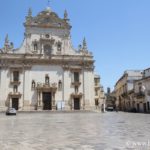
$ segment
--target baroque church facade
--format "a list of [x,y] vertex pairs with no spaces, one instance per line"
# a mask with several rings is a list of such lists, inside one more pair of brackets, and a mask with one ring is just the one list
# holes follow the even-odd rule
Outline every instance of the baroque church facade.
[[92,53],[88,51],[86,41],[84,38],[83,44],[79,46],[78,50],[74,49],[72,45],[70,32],[71,30],[71,26],[69,23],[68,15],[66,11],[65,11],[63,20],[54,12],[48,7],[48,8],[37,14],[37,16],[32,16],[32,11],[30,8],[24,24],[25,29],[25,33],[23,42],[20,48],[14,50],[13,43],[9,42],[8,34],[5,39],[4,47],[0,49],[0,110],[6,110],[7,107],[13,107],[19,110],[57,110],[61,109],[66,110],[90,110],[95,108],[94,66],[94,61]]

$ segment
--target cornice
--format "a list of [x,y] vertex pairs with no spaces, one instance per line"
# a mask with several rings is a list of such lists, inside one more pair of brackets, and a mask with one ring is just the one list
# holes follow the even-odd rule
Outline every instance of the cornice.
[[7,69],[8,68],[18,67],[19,68],[29,69],[34,65],[56,65],[63,66],[61,67],[65,70],[75,70],[73,69],[79,70],[83,70],[81,69],[93,71],[94,69],[94,62],[93,57],[89,57],[89,56],[83,58],[83,56],[69,55],[51,55],[51,57],[45,58],[43,55],[39,54],[0,54],[0,67],[3,68]]

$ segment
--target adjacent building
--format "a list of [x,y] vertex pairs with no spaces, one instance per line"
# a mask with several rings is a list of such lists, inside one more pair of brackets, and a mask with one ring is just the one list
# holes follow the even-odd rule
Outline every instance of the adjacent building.
[[105,93],[106,99],[106,110],[108,108],[112,108],[112,110],[115,110],[116,108],[115,101],[116,103],[115,93],[113,90],[111,93],[111,90],[108,86],[107,91],[106,95]]
[[135,104],[134,107],[136,108],[137,112],[150,112],[150,68],[149,68],[143,71],[143,78],[139,80],[135,81],[134,86],[134,94],[135,92],[134,103]]
[[126,71],[125,71],[123,75],[121,77],[117,82],[115,85],[115,89],[114,92],[115,90],[116,102],[116,106],[117,106],[119,110],[124,111],[130,111],[132,108],[133,102],[132,104],[133,96],[132,98],[134,91],[134,82],[137,80],[142,79],[143,75],[143,72],[140,70],[128,70]]
[[102,85],[101,87],[100,80],[100,76],[96,74],[95,73],[94,81],[94,85],[95,85],[94,89],[95,93],[95,107],[96,109],[101,111],[105,111],[105,95],[104,90]]
[[98,99],[99,102],[99,97],[97,97],[98,90],[100,90],[100,86],[97,81],[95,85],[95,81],[94,68],[94,61],[92,53],[88,50],[85,38],[82,43],[77,50],[72,45],[70,32],[72,27],[69,22],[67,11],[64,12],[64,18],[61,18],[54,12],[49,7],[44,10],[40,12],[35,16],[32,16],[32,11],[30,8],[24,24],[25,30],[24,39],[22,44],[20,48],[15,49],[12,42],[9,41],[8,34],[5,40],[4,47],[0,49],[0,110],[4,110],[8,107],[13,107],[19,110],[84,110],[88,110],[95,109],[95,104]]

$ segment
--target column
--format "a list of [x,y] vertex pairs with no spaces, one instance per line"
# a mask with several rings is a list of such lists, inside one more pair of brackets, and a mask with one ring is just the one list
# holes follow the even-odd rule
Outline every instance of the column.
[[38,108],[42,108],[43,107],[42,96],[42,92],[40,91],[38,91],[38,97],[37,104]]
[[12,107],[12,100],[9,96],[9,107]]
[[55,92],[52,92],[52,110],[56,110],[55,99]]
[[37,100],[37,104],[38,108],[40,105],[40,91],[37,91],[38,96],[36,97],[38,98]]
[[43,109],[43,105],[42,96],[42,92],[40,90],[40,105]]
[[74,110],[74,97],[72,97],[71,100],[71,110]]

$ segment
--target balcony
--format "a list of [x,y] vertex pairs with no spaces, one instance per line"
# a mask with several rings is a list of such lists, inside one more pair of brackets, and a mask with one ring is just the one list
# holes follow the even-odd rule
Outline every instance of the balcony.
[[15,85],[19,85],[21,83],[18,79],[18,81],[10,81],[10,84]]
[[95,85],[95,89],[100,89],[100,84],[95,84],[94,87]]
[[95,99],[99,99],[99,95],[95,95],[94,97]]
[[79,81],[74,81],[73,80],[72,85],[76,86],[80,86],[81,84],[81,82]]
[[145,97],[145,93],[141,91],[137,93],[135,93],[135,97],[138,99],[144,98]]
[[21,98],[22,94],[19,92],[10,92],[9,95],[9,97],[14,98]]
[[128,93],[126,92],[124,92],[120,95],[124,98],[128,97]]
[[71,97],[76,98],[80,98],[84,95],[81,93],[73,93],[72,92]]

